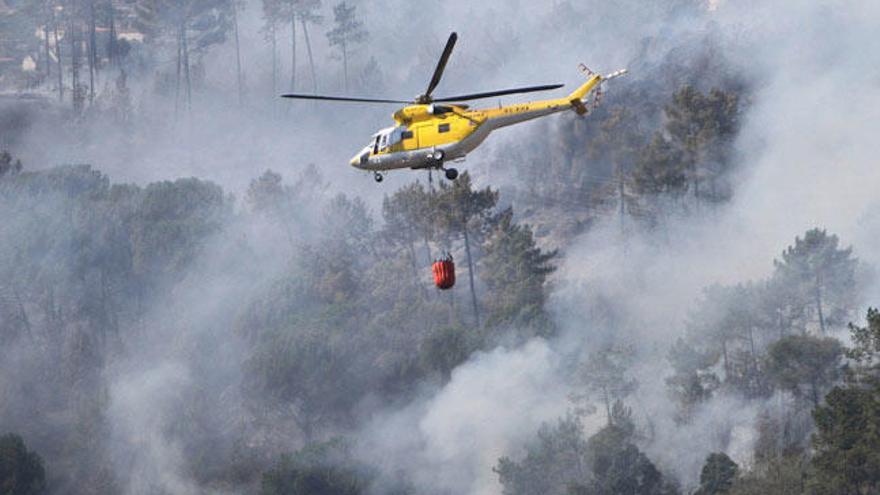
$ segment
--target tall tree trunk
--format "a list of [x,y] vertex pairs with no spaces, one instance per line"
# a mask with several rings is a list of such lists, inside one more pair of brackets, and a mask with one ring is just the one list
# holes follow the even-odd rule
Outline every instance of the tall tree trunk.
[[51,56],[49,39],[49,35],[51,19],[47,17],[46,23],[44,29],[44,47],[46,60],[45,65],[46,74],[47,82],[49,77],[51,77]]
[[723,364],[723,368],[725,372],[725,380],[730,376],[730,372],[728,356],[727,345],[726,339],[722,339],[722,350]]
[[[16,300],[16,303],[19,314],[19,318],[26,332],[31,343],[34,343],[35,341],[29,317],[28,316],[18,289],[13,285],[11,288]],[[48,31],[47,34],[48,37]]]
[[192,102],[192,83],[191,79],[189,58],[187,34],[186,31],[186,25],[185,23],[181,25],[182,48],[182,54],[183,68],[185,81],[187,112],[191,112]]
[[177,39],[176,77],[175,80],[175,120],[177,120],[180,106],[180,90],[182,70],[182,26],[178,26]]
[[236,1],[233,0],[232,5],[232,11],[236,57],[237,82],[239,107],[243,104],[243,86],[241,60],[240,48],[239,29],[237,14],[238,7]]
[[72,17],[69,23],[69,30],[71,45],[71,64],[72,96],[72,100],[74,111],[78,114],[82,106],[82,97],[79,85],[79,54],[80,48],[74,20]]
[[112,0],[108,0],[109,20],[109,36],[107,48],[108,59],[111,66],[115,66],[117,62],[117,56],[118,46],[117,33],[115,23],[115,9]]
[[54,12],[53,15],[53,29],[55,45],[55,52],[57,64],[58,80],[58,94],[59,102],[63,101],[64,92],[63,79],[63,72],[61,48],[58,31],[58,24],[54,17]]
[[603,397],[603,401],[605,406],[607,418],[607,423],[610,427],[612,424],[612,414],[609,394],[606,386],[602,386]]
[[413,282],[415,287],[419,294],[423,299],[427,299],[427,295],[423,286],[419,282],[419,275],[418,270],[417,257],[413,241],[408,241],[407,244],[408,251],[411,262],[411,266],[413,274]]
[[296,74],[296,19],[295,14],[291,14],[290,22],[291,34],[291,65],[290,88],[290,92],[295,92]]
[[621,166],[618,164],[617,168],[618,182],[619,206],[619,217],[621,239],[625,234],[625,188],[623,174]]
[[90,104],[93,103],[95,95],[95,78],[97,70],[97,58],[96,35],[96,24],[94,4],[94,0],[89,0],[89,34],[88,51],[89,73],[89,98]]
[[273,20],[270,25],[271,44],[272,54],[272,82],[271,84],[272,92],[271,96],[273,100],[277,95],[277,70],[278,66],[277,59],[277,45],[276,24]]
[[423,242],[426,258],[428,263],[432,263],[433,260],[430,247],[429,241],[429,237],[428,233],[424,233]]
[[304,37],[307,49],[308,56],[313,89],[313,93],[317,93],[317,86],[316,73],[312,50],[311,48],[310,39],[307,28],[307,23],[304,17],[301,20],[301,24],[303,29]]
[[822,304],[821,291],[819,280],[817,275],[816,279],[815,296],[815,300],[819,321],[821,334],[825,334],[826,328],[823,310]]
[[474,272],[468,232],[467,225],[463,229],[463,233],[465,244],[468,267],[469,282],[472,302],[476,326],[480,328],[480,319],[477,300],[475,291]]
[[348,75],[347,52],[347,47],[345,42],[343,39],[342,44],[342,50],[344,70],[344,88],[347,95],[348,89]]
[[[758,360],[756,346],[754,338],[754,330],[750,321],[748,324],[748,336],[750,348],[751,360],[751,375],[749,380],[751,389],[752,383],[751,383],[754,378],[756,385],[760,377],[758,370]],[[752,393],[756,393],[758,391],[752,391]]]

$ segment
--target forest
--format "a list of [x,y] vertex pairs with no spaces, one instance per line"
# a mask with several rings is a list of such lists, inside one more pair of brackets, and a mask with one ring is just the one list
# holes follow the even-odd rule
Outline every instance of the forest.
[[[877,55],[849,49],[874,41],[880,10],[837,0],[786,9],[772,3],[692,0],[436,3],[294,0],[0,0],[0,494],[444,494],[557,495],[880,494],[880,208],[875,131],[880,91]],[[380,96],[417,92],[452,29],[462,33],[462,60],[448,69],[449,86],[468,90],[568,77],[586,50],[611,70],[626,65],[632,76],[609,84],[599,106],[584,118],[568,113],[500,134],[468,159],[454,182],[424,171],[399,170],[379,185],[347,161],[393,110],[294,103],[277,98],[284,91]],[[451,252],[459,274],[453,290],[439,291],[431,280],[431,262]],[[808,82],[803,74],[830,53],[845,54]]]

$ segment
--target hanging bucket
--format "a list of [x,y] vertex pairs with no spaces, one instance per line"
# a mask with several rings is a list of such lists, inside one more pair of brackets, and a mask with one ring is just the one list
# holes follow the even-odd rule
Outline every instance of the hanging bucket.
[[455,266],[451,255],[447,254],[439,259],[435,260],[432,266],[432,270],[435,284],[439,289],[444,290],[452,288],[455,283]]

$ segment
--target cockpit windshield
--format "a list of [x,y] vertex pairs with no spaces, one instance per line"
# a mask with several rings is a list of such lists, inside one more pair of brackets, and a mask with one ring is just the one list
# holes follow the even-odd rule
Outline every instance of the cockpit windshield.
[[367,147],[371,150],[372,154],[377,154],[384,151],[406,139],[413,137],[413,133],[406,128],[406,126],[398,126],[396,127],[384,129],[374,135],[370,143]]
[[407,133],[407,129],[404,125],[391,128],[385,129],[375,135],[369,146],[373,151],[374,154],[386,150],[390,147],[400,143],[404,138]]

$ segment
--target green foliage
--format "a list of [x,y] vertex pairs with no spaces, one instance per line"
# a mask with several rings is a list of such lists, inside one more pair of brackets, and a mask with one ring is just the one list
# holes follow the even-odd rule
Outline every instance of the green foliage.
[[363,22],[357,19],[356,14],[356,6],[343,1],[333,6],[334,18],[334,27],[325,34],[331,47],[335,47],[341,56],[343,63],[345,90],[348,91],[349,78],[348,61],[349,55],[355,45],[363,42],[368,38],[369,33],[364,26]]
[[700,474],[700,486],[694,495],[715,495],[728,493],[733,484],[737,474],[738,468],[737,464],[729,458],[724,452],[720,453],[713,453],[708,456]]
[[623,448],[615,449],[610,455],[601,457],[602,462],[594,465],[594,472],[596,479],[592,493],[599,495],[671,495],[678,492],[673,486],[664,482],[662,475],[649,459],[632,444],[626,444]]
[[185,29],[189,31],[188,35],[192,40],[196,49],[204,49],[212,45],[223,43],[232,28],[232,0],[137,0],[135,8],[138,15],[138,27],[154,38],[162,34],[176,34],[178,29]]
[[699,350],[684,339],[680,338],[670,348],[668,359],[673,367],[674,373],[666,379],[666,383],[681,408],[678,419],[683,422],[688,422],[696,407],[710,399],[720,383],[712,368],[718,360],[718,353]]
[[679,196],[685,192],[687,184],[686,172],[681,152],[674,147],[663,137],[662,133],[658,131],[647,145],[643,148],[633,175],[636,190],[642,194],[666,194],[674,197]]
[[880,318],[876,309],[871,308],[867,313],[868,324],[865,328],[850,324],[853,346],[846,354],[853,360],[853,368],[848,372],[846,385],[834,387],[825,397],[824,403],[813,411],[816,429],[813,439],[814,454],[811,462],[816,472],[814,482],[818,493],[860,494],[877,492],[880,488],[880,382],[877,375],[877,359],[880,355]]
[[287,200],[288,193],[282,183],[282,179],[281,175],[271,170],[267,170],[259,177],[251,181],[247,190],[245,198],[247,202],[254,211],[271,211],[283,207],[283,203]]
[[356,6],[343,1],[337,4],[333,7],[334,17],[334,25],[333,29],[327,32],[327,37],[331,46],[337,47],[341,50],[348,50],[351,45],[365,41],[368,37],[368,33],[361,21],[357,20],[356,15]]
[[422,239],[431,237],[431,198],[420,182],[412,182],[395,191],[391,196],[387,196],[383,199],[382,214],[385,225],[383,234],[393,243],[412,244]]
[[682,160],[686,168],[690,187],[695,198],[717,202],[728,198],[730,194],[728,186],[722,182],[729,166],[729,156],[733,139],[739,129],[739,96],[735,93],[713,88],[706,96],[691,85],[685,85],[673,94],[672,101],[665,109],[666,119],[665,129],[673,146],[682,153]]
[[[319,429],[334,421],[344,421],[361,395],[364,376],[358,374],[358,370],[352,366],[356,350],[343,342],[334,342],[317,333],[279,333],[263,334],[246,365],[249,390],[256,397],[270,397],[276,401],[293,405],[296,409],[295,419],[307,440],[311,440]],[[327,380],[331,375],[335,380]]]
[[767,494],[782,495],[801,495],[812,492],[807,491],[807,473],[804,458],[799,455],[786,455],[788,456],[775,457],[764,460],[751,471],[744,474],[736,479],[733,485],[727,493],[731,495],[763,495]]
[[618,400],[612,408],[612,421],[588,440],[584,440],[582,428],[575,415],[560,420],[555,428],[544,425],[539,429],[536,440],[528,445],[525,457],[519,463],[507,457],[502,457],[494,471],[498,474],[505,495],[558,494],[611,495],[671,495],[679,492],[673,483],[668,482],[646,456],[633,444],[635,429],[630,410]]
[[439,371],[444,381],[449,380],[452,370],[467,359],[475,347],[464,328],[447,326],[438,328],[433,332],[421,343],[419,355],[420,364],[427,374]]
[[769,368],[775,382],[797,394],[809,396],[816,406],[812,411],[813,427],[812,450],[808,450],[797,439],[804,434],[792,433],[794,429],[806,429],[796,419],[783,424],[762,414],[759,426],[760,436],[756,450],[756,466],[734,484],[731,494],[744,495],[769,493],[830,495],[875,493],[880,487],[880,405],[880,383],[873,379],[876,368],[873,363],[878,354],[876,335],[878,318],[876,310],[870,309],[868,313],[868,326],[864,328],[850,324],[854,347],[846,351],[852,366],[848,371],[845,384],[835,386],[819,404],[815,397],[821,397],[821,390],[835,382],[841,374],[839,364],[844,349],[836,339],[801,336],[787,336],[775,343],[768,352]]
[[798,304],[809,311],[818,323],[820,331],[825,332],[827,326],[843,325],[849,317],[855,300],[856,276],[857,259],[852,258],[852,248],[839,248],[839,238],[817,228],[806,232],[803,237],[796,237],[794,246],[789,246],[782,254],[782,258],[774,262],[776,269],[774,276],[793,289]]
[[880,489],[880,395],[880,390],[855,387],[835,387],[825,398],[824,404],[814,410],[816,430],[813,440],[814,453],[812,463],[816,471],[815,483],[819,493],[852,494],[873,493]]
[[[573,397],[581,401],[597,396],[604,406],[609,425],[613,425],[616,417],[624,411],[615,411],[614,407],[618,406],[622,407],[622,401],[637,388],[638,382],[629,375],[629,370],[636,360],[635,347],[615,345],[606,347],[591,353],[582,364],[579,371],[579,382],[586,388],[586,393]],[[623,420],[628,421],[628,416],[624,413]]]
[[[857,262],[851,255],[851,249],[840,249],[838,237],[814,228],[784,251],[781,261],[775,261],[775,271],[771,279],[732,286],[712,286],[705,289],[703,298],[689,314],[685,338],[673,345],[668,356],[675,373],[666,380],[670,390],[679,401],[682,420],[687,420],[696,405],[706,400],[717,387],[735,391],[746,397],[766,397],[775,389],[785,390],[817,406],[822,395],[840,376],[840,360],[843,350],[839,341],[806,336],[810,324],[816,317],[819,329],[824,331],[826,325],[839,325],[853,307]],[[716,374],[719,361],[722,374]],[[801,333],[799,337],[791,336],[793,332]]]
[[575,488],[575,493],[587,493],[599,495],[635,494],[662,495],[678,493],[676,487],[663,479],[662,475],[653,464],[633,443],[635,435],[635,425],[632,419],[632,412],[619,400],[613,404],[609,424],[588,440],[588,448],[591,458],[592,482],[581,488]]
[[861,327],[850,323],[849,326],[853,347],[847,350],[847,356],[857,364],[849,376],[851,382],[877,385],[880,384],[880,311],[875,308],[869,308],[867,312],[867,326]]
[[513,213],[510,208],[501,213],[483,248],[485,254],[482,263],[481,278],[487,286],[488,294],[486,305],[489,311],[487,326],[510,326],[518,328],[534,328],[537,335],[548,335],[552,329],[549,318],[545,313],[546,291],[545,285],[547,278],[556,268],[551,263],[558,251],[545,252],[537,247],[530,227],[513,223]]
[[443,237],[442,244],[448,246],[457,238],[463,238],[468,271],[468,278],[475,324],[480,327],[479,305],[475,285],[475,271],[476,265],[473,249],[484,239],[490,224],[493,211],[498,202],[499,192],[488,187],[481,190],[474,190],[469,173],[463,172],[453,183],[441,182],[432,205],[440,213],[438,221]]
[[17,159],[13,161],[13,158],[11,154],[5,151],[0,151],[0,179],[7,175],[15,175],[21,172],[23,168],[21,161]]
[[589,465],[589,456],[587,442],[583,435],[582,426],[576,417],[569,416],[559,420],[555,426],[544,424],[538,431],[535,439],[526,446],[526,453],[522,460],[517,462],[508,457],[502,457],[493,470],[497,473],[505,495],[528,495],[535,494],[560,495],[565,494],[569,485],[588,482],[590,478]]
[[439,212],[439,225],[451,236],[463,236],[467,232],[484,233],[487,222],[491,217],[499,198],[499,192],[488,187],[481,189],[474,189],[469,172],[464,172],[454,181],[449,182],[445,181],[440,183],[433,205],[435,212]]
[[132,227],[133,249],[133,268],[136,273],[155,278],[159,276],[177,274],[194,261],[205,239],[221,229],[223,222],[231,213],[231,207],[221,188],[214,184],[191,178],[149,184],[140,195],[139,203],[134,213],[134,223]]
[[773,408],[767,408],[760,413],[756,419],[755,427],[757,434],[753,449],[755,464],[759,466],[768,465],[785,457],[805,457],[809,447],[810,437],[814,429],[812,414],[812,408],[806,408],[796,405],[795,407]]
[[107,435],[105,420],[107,377],[104,371],[107,362],[113,359],[152,303],[166,298],[166,288],[180,282],[204,253],[207,242],[227,224],[231,211],[228,199],[216,185],[192,179],[157,184],[143,188],[131,185],[110,185],[107,177],[87,166],[67,166],[9,176],[0,182],[0,209],[10,214],[0,226],[0,307],[11,293],[15,302],[13,318],[6,318],[6,308],[0,309],[0,334],[5,345],[0,350],[0,371],[6,383],[17,383],[13,389],[4,388],[0,420],[26,416],[34,429],[55,425],[51,443],[41,451],[50,466],[65,466],[55,472],[60,484],[73,483],[71,477],[101,492],[109,492],[113,484],[102,439]]
[[44,493],[46,486],[43,462],[39,455],[27,449],[22,438],[15,434],[0,435],[0,492],[4,495],[36,495]]
[[820,338],[809,336],[786,336],[771,345],[767,353],[767,370],[770,377],[781,389],[789,391],[797,397],[808,398],[814,407],[818,406],[822,393],[840,377],[841,371],[840,361],[843,354],[843,348],[839,341],[833,338]]
[[340,439],[325,443],[308,445],[294,455],[283,455],[278,463],[262,475],[260,495],[358,495],[366,493],[372,477],[364,468],[354,464],[345,444]]

